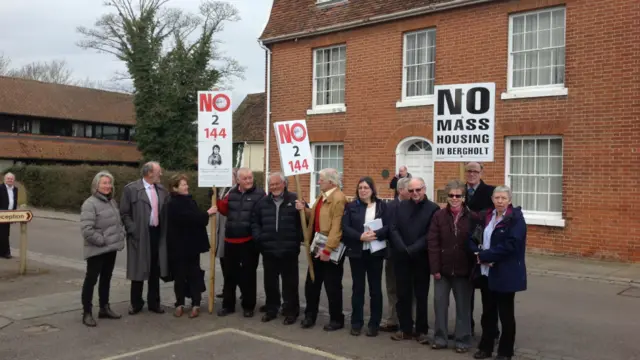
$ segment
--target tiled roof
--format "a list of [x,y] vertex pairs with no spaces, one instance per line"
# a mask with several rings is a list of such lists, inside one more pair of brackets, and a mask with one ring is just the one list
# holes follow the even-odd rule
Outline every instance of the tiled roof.
[[95,122],[99,122],[126,125],[135,125],[135,114],[132,96],[127,94],[92,89],[66,85],[55,84],[17,78],[5,77],[0,76],[0,113],[17,114],[23,115]]
[[257,93],[255,94],[248,94],[233,114],[233,142],[258,141],[264,142],[266,121],[266,93]]
[[88,139],[61,139],[38,135],[20,134],[0,134],[0,157],[14,159],[27,159],[104,162],[115,163],[135,163],[141,160],[141,155],[135,144],[119,141]]
[[[316,0],[274,0],[269,20],[260,39],[267,40],[282,37],[287,35],[298,34],[303,38],[303,33],[311,33],[327,27],[350,24],[354,26],[363,26],[369,23],[383,20],[377,17],[387,15],[396,14],[400,17],[410,15],[401,13],[422,9],[426,11],[457,7],[487,1],[477,0],[358,0],[331,1],[326,4],[316,4]],[[394,20],[390,18],[386,20]]]

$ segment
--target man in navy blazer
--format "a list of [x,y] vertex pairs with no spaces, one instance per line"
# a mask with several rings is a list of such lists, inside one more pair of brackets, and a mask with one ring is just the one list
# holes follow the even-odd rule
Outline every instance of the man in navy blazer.
[[[17,210],[18,190],[14,185],[15,179],[15,175],[9,172],[4,175],[4,180],[3,184],[0,184],[0,211],[5,210]],[[0,257],[3,257],[7,259],[11,259],[10,243],[9,239],[10,233],[10,223],[0,224]]]

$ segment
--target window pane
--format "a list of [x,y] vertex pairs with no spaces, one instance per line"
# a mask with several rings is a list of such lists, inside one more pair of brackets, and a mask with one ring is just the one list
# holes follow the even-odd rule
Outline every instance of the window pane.
[[520,176],[512,176],[511,178],[511,182],[512,192],[516,192],[519,193],[523,192],[522,177]]
[[527,176],[523,177],[523,191],[526,192],[531,192],[531,193],[535,192],[536,188],[535,189],[536,184],[535,177],[533,176]]
[[539,23],[538,24],[538,28],[539,30],[550,29],[551,25],[551,13],[549,12],[542,12],[544,13],[540,13],[538,19]]
[[524,174],[531,174],[529,175],[535,174],[535,157],[523,157],[522,160],[523,161],[522,172]]
[[564,68],[565,70],[564,66],[560,66],[556,67],[552,67],[552,82],[555,84],[563,84],[565,75]]
[[535,210],[538,211],[548,211],[549,205],[549,195],[545,194],[539,194],[537,195],[536,196],[536,206]]
[[93,135],[93,126],[91,125],[86,125],[85,128],[85,136],[88,137],[92,137]]
[[316,78],[323,77],[325,76],[324,69],[324,68],[323,64],[319,63],[317,63],[316,68]]
[[416,49],[416,38],[417,38],[416,34],[411,34],[406,36],[407,46],[407,50],[412,50]]
[[535,208],[535,194],[531,193],[532,194],[528,194],[524,193],[522,197],[523,198],[522,203],[522,205],[523,209],[528,210],[534,210]]
[[524,69],[525,67],[525,54],[523,53],[517,53],[519,54],[514,54],[513,59],[513,69],[516,70]]
[[522,141],[520,140],[512,140],[510,141],[511,147],[511,155],[514,156],[521,156],[522,154]]
[[549,192],[549,177],[547,176],[537,176],[536,185],[536,192],[539,193],[545,193]]
[[549,144],[549,140],[545,139],[539,139],[538,141],[537,139],[537,144],[536,155],[539,156],[547,156],[549,153],[549,148],[548,150]]
[[537,157],[536,160],[536,173],[539,174],[548,174],[548,166],[549,158],[545,156],[546,157]]
[[555,65],[560,65],[564,66],[565,64],[565,52],[564,48],[560,48],[558,49],[554,49],[552,55],[552,64]]
[[513,174],[521,174],[522,159],[519,157],[513,157],[511,158],[510,169],[510,173]]
[[563,27],[564,27],[564,17],[565,11],[566,10],[562,9],[561,10],[557,10],[553,12],[553,22],[552,24],[554,28]]
[[556,212],[561,212],[562,210],[562,195],[550,195],[550,206],[549,211]]
[[535,140],[524,140],[523,143],[523,155],[528,156],[534,156],[535,154]]
[[520,51],[524,50],[525,46],[524,34],[514,34],[512,37],[512,51]]
[[514,71],[513,78],[513,87],[523,87],[525,84],[525,70],[517,70],[519,71]]
[[537,29],[537,14],[531,14],[526,16],[525,23],[525,31],[528,32],[535,32]]
[[546,48],[550,46],[551,44],[551,31],[549,30],[543,30],[538,33],[538,44],[537,48]]
[[545,68],[540,68],[538,72],[538,84],[536,85],[548,85],[552,83],[552,68],[550,67],[543,67]]
[[428,80],[427,83],[427,94],[429,95],[433,95],[434,93],[434,89],[435,81],[433,80]]
[[550,178],[550,192],[553,193],[562,193],[562,177],[554,176]]
[[418,49],[427,47],[427,36],[426,32],[421,32],[417,34],[417,42],[416,46]]
[[552,50],[543,50],[539,52],[539,66],[543,67],[547,67],[552,65],[552,59],[553,53],[552,55]]
[[512,204],[515,206],[522,206],[522,195],[519,193],[514,193],[513,196],[512,200]]
[[518,16],[513,18],[513,33],[516,34],[524,32],[524,16]]
[[552,32],[552,38],[551,40],[552,46],[564,46],[565,37],[564,32],[564,28],[561,28],[557,29],[553,29]]
[[529,33],[525,33],[525,49],[528,50],[533,50],[537,49],[537,36],[536,32],[527,32]]
[[562,156],[562,139],[551,139],[550,142],[550,155],[555,156]]
[[561,175],[562,173],[562,158],[558,157],[551,157],[549,161],[550,164],[549,169],[549,173],[552,174],[557,175]]

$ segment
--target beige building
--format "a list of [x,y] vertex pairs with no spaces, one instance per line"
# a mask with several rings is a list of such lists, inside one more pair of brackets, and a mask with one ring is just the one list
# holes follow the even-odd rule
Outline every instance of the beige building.
[[233,141],[234,149],[239,146],[244,147],[239,161],[240,167],[247,167],[254,171],[264,172],[264,144],[265,132],[266,110],[266,97],[265,93],[258,93],[254,94],[248,94],[233,114]]

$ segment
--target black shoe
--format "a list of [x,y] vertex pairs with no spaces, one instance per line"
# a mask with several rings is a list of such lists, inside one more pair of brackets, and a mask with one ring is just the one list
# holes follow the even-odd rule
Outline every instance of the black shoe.
[[361,328],[353,328],[350,330],[350,334],[353,336],[360,336],[361,334]]
[[98,314],[98,318],[103,319],[120,319],[121,315],[116,313],[111,310],[109,305],[106,306],[102,307],[101,307],[99,312]]
[[244,310],[243,312],[243,316],[246,318],[250,318],[254,316],[254,311],[252,310]]
[[158,314],[164,314],[165,312],[164,308],[160,305],[157,306],[149,307],[148,306],[148,310],[151,312]]
[[219,294],[218,295],[217,293],[216,298],[223,298],[223,294],[221,293]]
[[260,306],[258,310],[260,311],[258,312],[265,313],[267,312],[267,306],[265,305],[261,305],[263,306]]
[[222,308],[217,311],[217,315],[220,317],[224,317],[231,314],[235,313],[235,311],[230,309],[224,308]]
[[397,325],[389,325],[385,324],[385,325],[380,326],[379,331],[386,332],[396,332],[399,330],[399,326]]
[[487,353],[481,350],[480,350],[473,354],[474,359],[485,359],[490,358],[492,357],[490,353]]
[[133,306],[133,305],[129,307],[128,314],[131,315],[135,315],[139,313],[143,310],[143,306]]
[[97,325],[97,324],[91,313],[84,313],[83,316],[82,323],[87,326],[90,327],[96,327]]
[[503,356],[499,355],[497,356],[496,356],[495,360],[510,360],[513,358],[510,356]]
[[369,337],[374,337],[378,336],[378,328],[369,327],[366,333],[366,336]]
[[286,316],[283,321],[283,324],[286,325],[291,325],[295,323],[297,319],[297,317],[293,316]]
[[277,318],[277,315],[272,313],[265,313],[262,318],[261,321],[264,322],[268,322],[273,320]]
[[302,329],[306,329],[310,328],[314,326],[316,321],[310,317],[306,317],[302,320],[301,325]]
[[331,322],[323,327],[323,330],[328,332],[340,330],[340,329],[344,328],[344,323],[340,323],[335,321],[331,321]]

